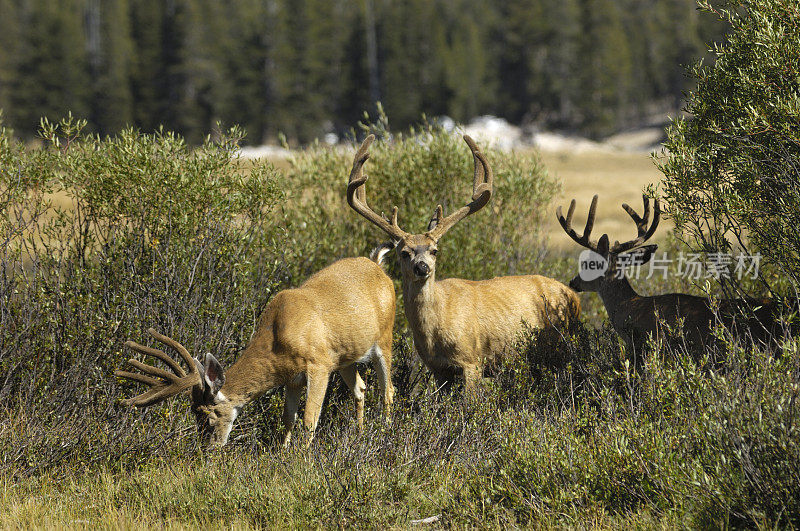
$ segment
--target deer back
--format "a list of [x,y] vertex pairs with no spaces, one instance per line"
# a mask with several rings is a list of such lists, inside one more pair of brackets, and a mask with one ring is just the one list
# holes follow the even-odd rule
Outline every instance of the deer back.
[[[395,296],[393,283],[379,265],[366,257],[342,259],[317,272],[299,287],[282,291],[275,295],[263,312],[252,339],[237,361],[227,372],[228,381],[221,391],[239,394],[259,392],[263,388],[285,384],[311,364],[335,370],[361,359],[383,335],[392,333],[395,313]],[[273,375],[274,381],[262,382],[263,375]]]

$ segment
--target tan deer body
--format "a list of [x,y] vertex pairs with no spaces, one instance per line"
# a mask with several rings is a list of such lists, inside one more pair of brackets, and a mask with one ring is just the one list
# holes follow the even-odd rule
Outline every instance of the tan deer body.
[[376,214],[366,203],[365,183],[367,178],[361,171],[374,137],[370,136],[364,142],[355,157],[348,187],[348,201],[352,208],[391,236],[400,260],[404,298],[404,309],[411,328],[416,350],[422,360],[440,382],[451,381],[455,373],[462,373],[468,390],[473,390],[487,364],[495,363],[527,327],[540,328],[563,325],[577,318],[580,311],[579,298],[567,287],[555,280],[535,275],[525,276],[510,276],[478,281],[457,279],[435,280],[435,265],[438,241],[457,222],[483,207],[489,201],[492,191],[493,176],[487,160],[470,138],[464,137],[473,154],[475,166],[472,202],[445,218],[439,205],[426,233],[409,235],[397,226],[397,207],[394,208],[391,221]]
[[537,275],[524,276],[509,276],[480,281],[453,279],[435,281],[432,277],[419,287],[414,281],[404,282],[405,313],[411,327],[415,346],[421,359],[440,381],[449,379],[448,374],[457,368],[461,370],[470,386],[480,377],[484,366],[493,364],[518,340],[523,324],[539,329],[562,325],[577,317],[579,302],[574,292],[555,280]]
[[561,208],[557,208],[557,218],[567,234],[576,242],[603,257],[608,265],[604,274],[593,280],[585,280],[579,275],[570,280],[570,285],[576,292],[595,291],[601,297],[612,325],[625,342],[630,353],[636,353],[644,347],[649,337],[659,340],[664,338],[664,324],[679,332],[687,344],[701,348],[713,341],[712,333],[714,325],[721,324],[733,332],[746,332],[758,341],[766,342],[774,330],[776,308],[773,301],[767,299],[747,301],[738,299],[722,299],[715,308],[710,298],[679,293],[664,294],[652,296],[641,296],[634,290],[620,265],[619,257],[626,254],[630,259],[628,263],[647,264],[658,246],[643,244],[654,234],[660,219],[659,202],[655,200],[653,223],[649,223],[650,210],[649,199],[644,195],[644,214],[641,218],[626,204],[621,205],[636,223],[638,234],[637,238],[623,243],[617,242],[610,246],[608,234],[603,234],[598,241],[589,240],[594,221],[598,196],[594,195],[584,233],[580,238],[570,225],[576,203],[572,200],[566,219],[562,214]]
[[146,407],[187,389],[191,389],[192,409],[196,415],[201,438],[212,445],[225,445],[234,420],[243,406],[274,388],[285,385],[284,428],[284,444],[288,444],[296,417],[303,384],[307,383],[307,399],[303,424],[313,433],[317,423],[331,372],[338,371],[354,394],[359,428],[363,425],[364,385],[353,363],[372,360],[378,374],[387,416],[395,393],[390,379],[392,334],[395,311],[395,295],[393,283],[380,266],[379,256],[375,261],[365,258],[342,259],[319,271],[298,288],[281,291],[274,296],[262,313],[250,342],[233,365],[225,372],[212,355],[206,355],[205,364],[191,357],[180,344],[151,330],[151,335],[176,349],[191,367],[188,375],[164,353],[131,342],[125,343],[137,351],[157,357],[173,368],[174,374],[133,360],[128,362],[148,376],[117,370],[119,376],[150,385],[152,389],[125,402],[129,405]]

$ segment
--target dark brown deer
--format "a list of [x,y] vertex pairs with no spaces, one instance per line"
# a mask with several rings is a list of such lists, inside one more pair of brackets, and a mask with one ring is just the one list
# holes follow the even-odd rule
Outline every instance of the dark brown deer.
[[[577,202],[572,200],[565,218],[559,205],[555,214],[564,230],[575,242],[601,256],[608,263],[604,274],[592,280],[584,280],[579,274],[568,283],[577,292],[589,291],[599,293],[614,329],[622,337],[631,353],[637,352],[646,342],[648,337],[659,339],[664,337],[664,324],[676,330],[680,327],[689,343],[702,347],[712,341],[712,330],[718,320],[730,330],[746,331],[758,340],[765,341],[773,327],[775,306],[770,300],[747,301],[736,299],[722,299],[715,307],[709,298],[679,293],[674,293],[651,296],[640,296],[633,288],[624,274],[624,264],[644,265],[651,259],[658,245],[644,245],[654,234],[659,224],[661,212],[658,199],[654,201],[652,223],[649,197],[643,196],[643,216],[641,217],[627,204],[621,205],[636,224],[637,238],[620,243],[616,240],[612,246],[606,233],[596,241],[590,239],[595,219],[598,196],[594,195],[583,234],[579,237],[571,224]],[[754,308],[754,316],[747,319],[748,308]]]

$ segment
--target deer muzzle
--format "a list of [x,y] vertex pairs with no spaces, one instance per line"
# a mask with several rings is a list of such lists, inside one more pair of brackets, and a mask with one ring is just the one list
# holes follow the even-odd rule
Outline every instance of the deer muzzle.
[[414,264],[413,270],[415,275],[419,278],[424,278],[430,275],[431,270],[427,263],[423,262],[418,262]]
[[569,287],[574,291],[579,293],[583,291],[581,287],[581,280],[579,276],[575,276],[569,283]]

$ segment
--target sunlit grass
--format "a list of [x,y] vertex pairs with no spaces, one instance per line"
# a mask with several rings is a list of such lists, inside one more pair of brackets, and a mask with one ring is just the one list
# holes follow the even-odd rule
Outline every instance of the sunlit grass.
[[[663,178],[648,153],[637,152],[585,151],[576,153],[564,152],[541,152],[541,158],[548,171],[562,183],[562,190],[555,199],[551,211],[545,216],[542,229],[548,237],[548,244],[554,248],[579,253],[581,248],[566,235],[556,220],[555,206],[560,205],[566,211],[571,200],[575,199],[577,203],[573,226],[581,234],[592,198],[595,194],[599,195],[596,221],[593,233],[594,239],[607,232],[612,241],[617,240],[623,241],[636,236],[636,227],[621,205],[626,202],[641,214],[643,190],[650,185],[655,185]],[[655,244],[663,242],[671,227],[671,223],[663,218],[659,228],[652,240]]]

